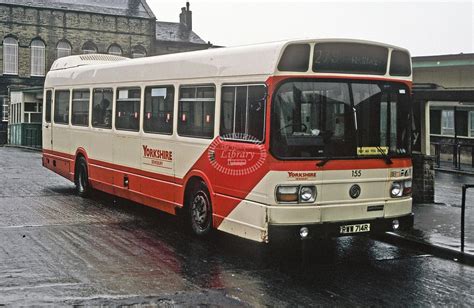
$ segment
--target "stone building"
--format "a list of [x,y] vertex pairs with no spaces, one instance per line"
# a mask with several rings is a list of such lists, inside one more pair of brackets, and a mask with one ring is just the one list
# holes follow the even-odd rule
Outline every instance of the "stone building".
[[189,8],[189,2],[182,10],[179,23],[157,22],[156,18],[145,0],[0,0],[0,144],[5,143],[6,125],[8,118],[9,106],[8,102],[9,88],[35,88],[43,86],[46,73],[57,58],[70,55],[88,53],[106,53],[133,58],[161,54],[211,48],[210,44],[205,43],[199,36],[192,31],[192,13]]

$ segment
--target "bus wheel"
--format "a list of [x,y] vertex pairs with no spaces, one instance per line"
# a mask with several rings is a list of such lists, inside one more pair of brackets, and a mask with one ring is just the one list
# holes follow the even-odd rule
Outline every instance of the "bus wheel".
[[85,158],[81,156],[82,157],[79,157],[76,163],[76,174],[75,179],[76,191],[78,195],[82,197],[86,197],[90,194],[91,188],[89,182],[88,174],[87,165]]
[[191,229],[193,233],[199,236],[203,236],[207,234],[211,231],[212,227],[212,205],[210,200],[209,192],[204,182],[200,182],[190,193],[187,206],[188,212],[188,217],[190,224]]

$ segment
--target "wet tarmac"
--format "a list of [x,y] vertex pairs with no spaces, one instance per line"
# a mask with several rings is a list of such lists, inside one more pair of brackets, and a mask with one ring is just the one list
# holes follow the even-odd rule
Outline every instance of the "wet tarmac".
[[[415,221],[414,230],[407,232],[408,235],[432,244],[459,251],[461,248],[461,220],[462,186],[465,184],[474,184],[474,176],[463,175],[459,174],[436,171],[435,182],[435,204],[418,204],[414,205],[413,210],[415,214]],[[469,253],[474,255],[474,189],[467,190],[466,199],[465,224],[465,252]]]
[[474,306],[474,268],[424,254],[416,250],[393,246],[367,237],[349,237],[333,240],[278,247],[269,247],[215,232],[208,240],[199,240],[185,232],[174,217],[97,192],[90,199],[83,199],[75,195],[72,184],[40,166],[40,153],[11,148],[0,148],[0,304],[15,305],[49,304],[54,305],[119,305],[152,304],[160,306],[277,306],[356,305],[384,306],[441,305]]
[[[456,207],[461,207],[462,199],[462,186],[465,184],[474,184],[474,175],[467,175],[437,171],[436,170],[435,177],[435,202],[444,204]],[[466,208],[472,208],[472,211],[474,211],[474,188],[466,190]]]

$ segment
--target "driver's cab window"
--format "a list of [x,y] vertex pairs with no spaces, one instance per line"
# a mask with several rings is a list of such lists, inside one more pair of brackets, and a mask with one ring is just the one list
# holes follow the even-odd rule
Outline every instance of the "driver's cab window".
[[278,154],[279,150],[284,152],[280,155],[286,157],[327,156],[349,155],[353,154],[353,149],[346,143],[353,142],[353,112],[350,102],[348,83],[322,82],[302,82],[289,82],[281,86],[277,91],[273,116],[277,124],[274,131],[274,151]]

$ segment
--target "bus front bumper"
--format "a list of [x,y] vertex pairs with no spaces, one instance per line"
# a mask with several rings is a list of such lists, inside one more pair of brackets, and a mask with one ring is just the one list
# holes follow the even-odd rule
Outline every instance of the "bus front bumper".
[[[399,217],[383,218],[379,218],[367,220],[347,221],[310,224],[287,225],[279,224],[269,224],[268,231],[269,241],[274,242],[299,239],[324,238],[347,236],[382,233],[390,231],[394,231],[408,230],[412,228],[414,223],[414,216],[412,212],[411,214]],[[399,225],[395,230],[394,225]],[[307,236],[303,237],[302,235],[306,234],[307,230]]]

